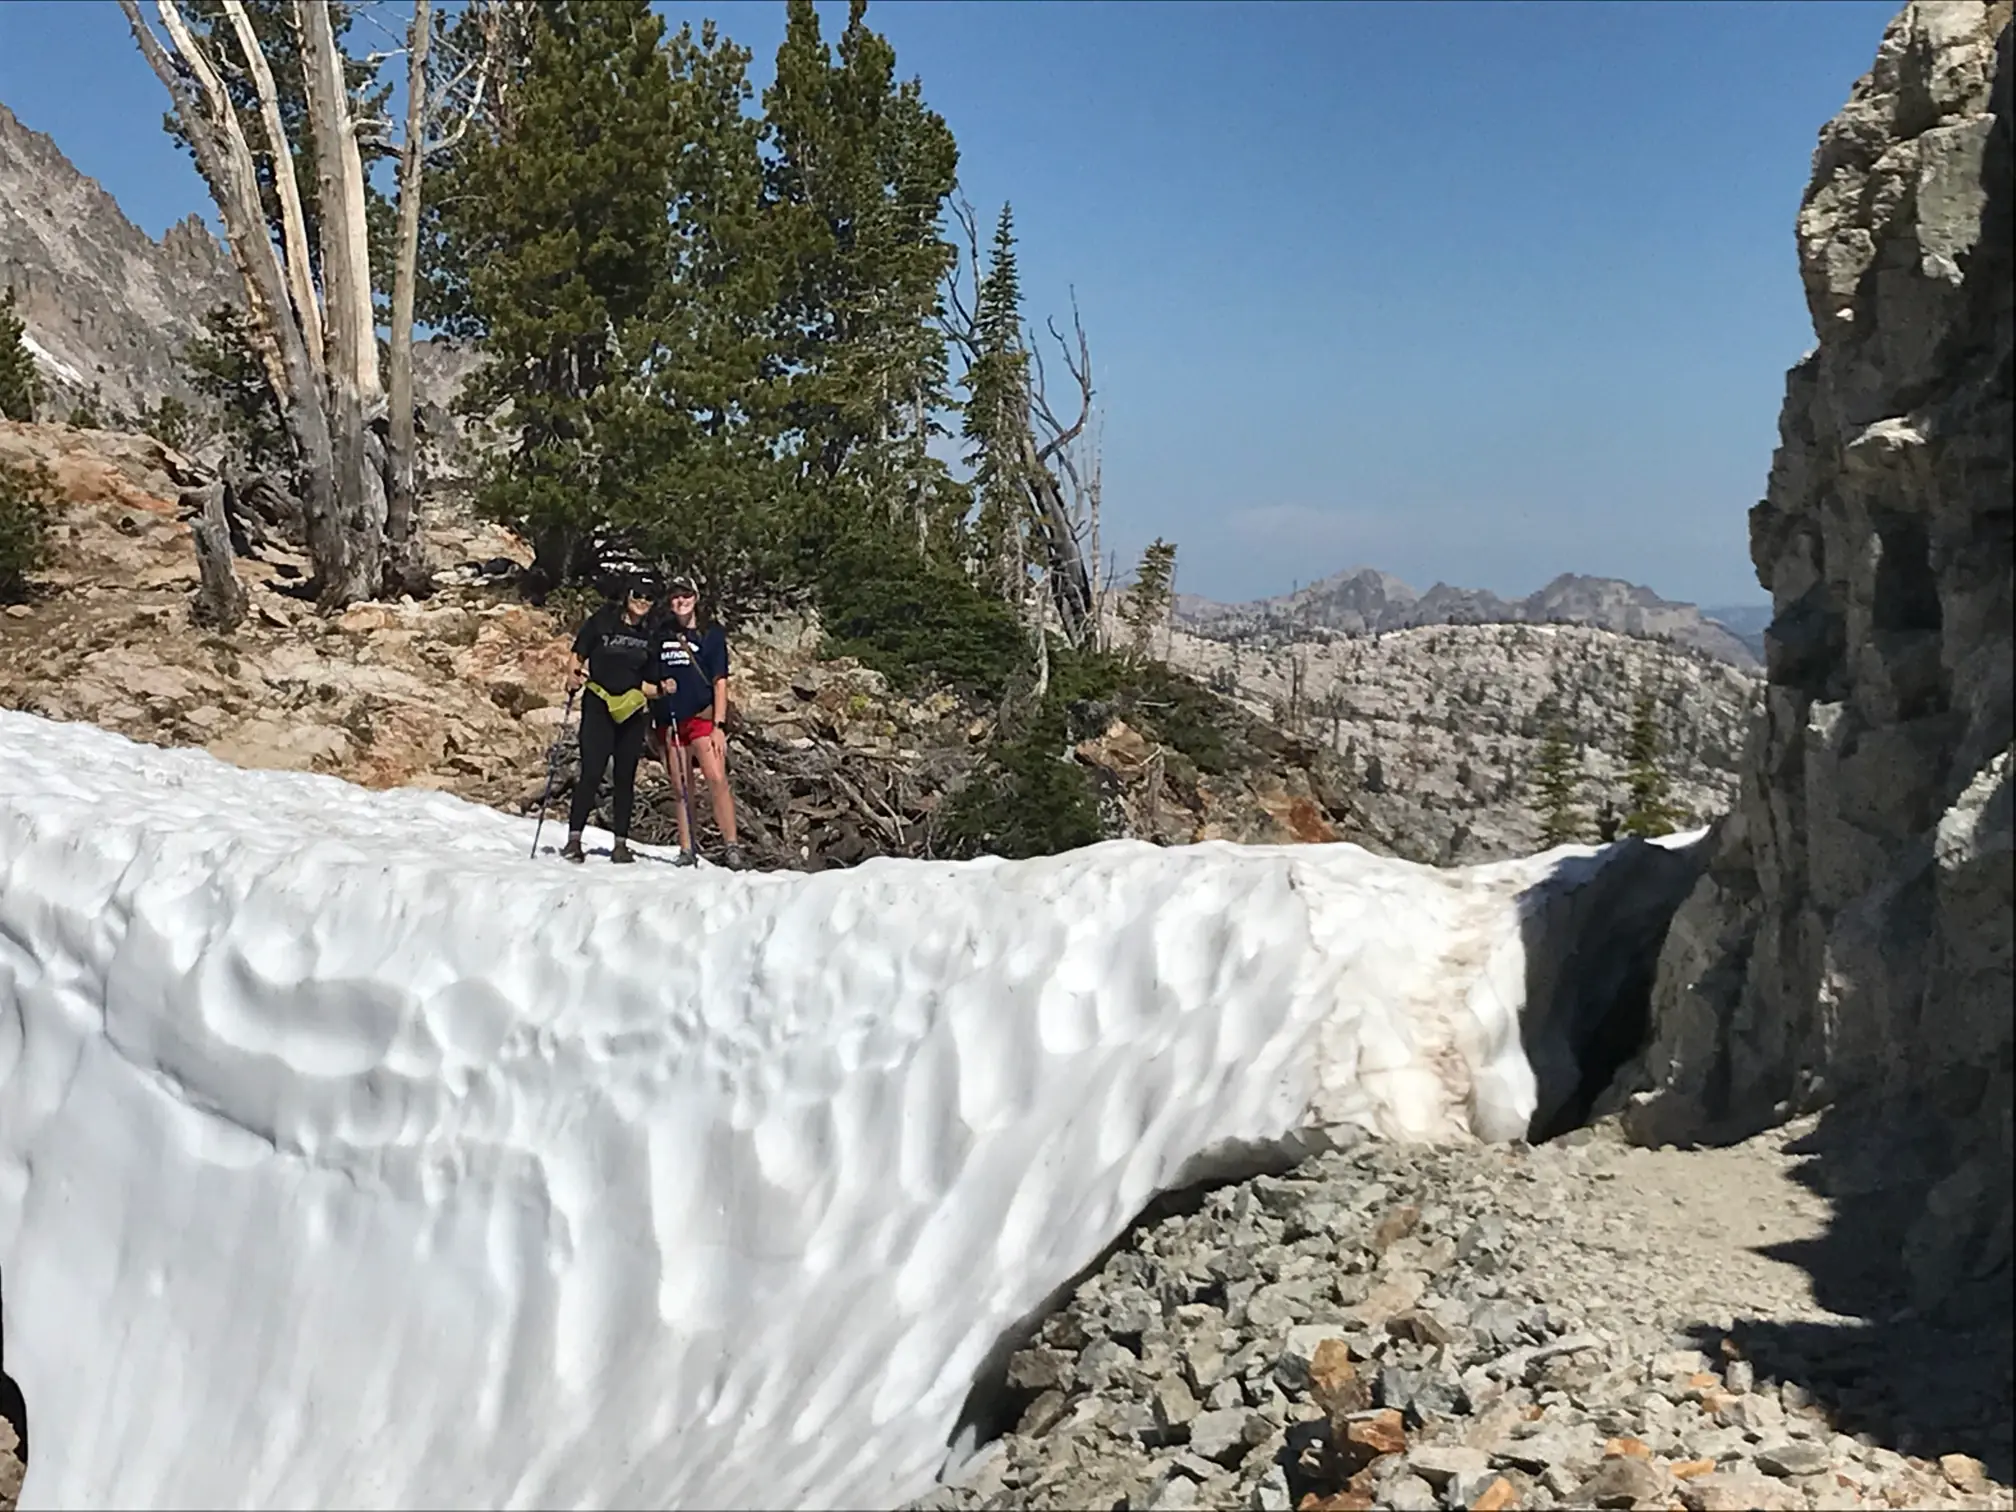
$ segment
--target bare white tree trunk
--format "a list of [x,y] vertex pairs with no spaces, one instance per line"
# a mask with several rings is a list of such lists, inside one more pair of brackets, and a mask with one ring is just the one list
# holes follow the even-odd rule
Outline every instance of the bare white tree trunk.
[[322,313],[313,283],[311,258],[293,154],[280,111],[278,89],[268,63],[241,0],[224,0],[225,7],[259,96],[263,128],[274,164],[274,178],[282,215],[282,233],[287,281],[311,367],[319,371],[323,365]]
[[[505,40],[517,37],[524,7],[511,0],[478,0],[486,49],[441,91],[430,91],[426,77],[432,0],[416,0],[409,49],[409,109],[400,172],[400,242],[394,277],[392,382],[399,393],[388,423],[378,357],[364,175],[343,56],[336,44],[327,0],[292,0],[291,22],[298,40],[318,191],[320,297],[292,151],[279,108],[280,92],[242,0],[222,0],[255,90],[272,159],[280,217],[277,249],[259,191],[255,160],[220,74],[174,0],[154,0],[180,68],[141,15],[139,0],[119,0],[143,56],[165,86],[219,211],[246,296],[252,342],[296,451],[302,486],[301,516],[324,610],[334,610],[388,586],[421,590],[425,566],[411,549],[415,491],[411,343],[422,175],[426,154],[454,144],[467,124],[432,144],[425,139],[426,114],[441,100],[456,96],[469,116],[480,110],[493,59]],[[473,93],[457,93],[473,77]]]
[[417,442],[414,417],[413,330],[428,94],[427,60],[431,31],[430,0],[415,0],[408,45],[407,118],[399,169],[398,230],[388,355],[389,427],[385,578],[388,593],[418,590],[425,582],[425,564],[416,533],[415,511]]
[[1101,498],[1103,463],[1103,420],[1098,431],[1090,438],[1084,488],[1089,530],[1089,561],[1092,578],[1092,600],[1091,650],[1102,652],[1107,644],[1106,619],[1110,582],[1102,584],[1098,577],[1101,560]]
[[317,0],[295,0],[293,16],[300,37],[306,98],[313,131],[320,203],[321,265],[326,326],[325,386],[330,420],[337,523],[326,562],[318,557],[319,597],[325,607],[335,607],[371,596],[381,585],[386,512],[383,441],[368,434],[383,397],[379,377],[362,166],[349,105],[343,57],[336,45],[327,5]]
[[312,371],[304,350],[299,364],[291,360],[281,333],[279,312],[286,306],[285,276],[265,230],[264,213],[258,197],[256,163],[220,77],[193,38],[174,0],[155,0],[165,30],[196,78],[201,94],[191,94],[142,17],[135,0],[119,0],[145,58],[168,89],[225,227],[227,244],[240,273],[251,317],[251,339],[283,414]]
[[[143,17],[136,0],[119,0],[143,56],[167,89],[225,227],[226,239],[246,296],[251,343],[262,364],[297,456],[302,476],[302,514],[310,552],[319,573],[340,547],[330,432],[318,365],[310,359],[306,337],[288,293],[288,276],[269,233],[259,193],[255,163],[240,122],[217,71],[191,32],[174,0],[155,0],[161,22],[197,84],[193,91]],[[274,162],[276,175],[293,173],[289,158]]]

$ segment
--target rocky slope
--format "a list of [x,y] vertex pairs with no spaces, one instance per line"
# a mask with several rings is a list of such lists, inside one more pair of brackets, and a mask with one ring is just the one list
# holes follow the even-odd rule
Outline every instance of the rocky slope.
[[977,1427],[1008,1429],[916,1506],[934,1512],[1021,1508],[1261,1508],[1261,1512],[1606,1507],[1736,1512],[1740,1509],[2009,1507],[2008,1362],[1968,1336],[1917,1328],[1905,1355],[1876,1339],[1827,1335],[1843,1319],[1796,1261],[1827,1221],[1829,1205],[1795,1180],[1808,1122],[1724,1151],[1688,1153],[1635,1149],[1600,1129],[1543,1147],[1359,1145],[1150,1214],[1037,1328],[969,1407]]
[[1829,1180],[1845,1193],[1883,1162],[1916,1173],[1900,1255],[1916,1306],[2006,1331],[2010,1298],[2012,1130],[2012,528],[2011,5],[1911,3],[1887,30],[1875,64],[1822,135],[1798,223],[1799,257],[1819,346],[1790,375],[1768,493],[1752,515],[1752,558],[1775,603],[1760,736],[1707,876],[1674,923],[1655,996],[1658,1039],[1646,1059],[1630,1127],[1644,1140],[1710,1136],[1830,1103],[1843,1130]]
[[0,104],[0,287],[12,287],[50,397],[46,412],[60,415],[98,388],[100,413],[136,414],[168,394],[194,402],[181,371],[180,351],[213,305],[238,301],[237,281],[226,251],[194,215],[172,227],[157,243],[129,221],[103,187],[79,173],[49,137],[26,127]]
[[1197,633],[1217,638],[1265,642],[1321,634],[1359,635],[1443,624],[1576,623],[1647,638],[1665,639],[1749,669],[1759,663],[1753,649],[1742,635],[1708,617],[1695,605],[1665,600],[1648,588],[1609,578],[1564,573],[1524,599],[1507,600],[1484,590],[1458,588],[1439,582],[1422,594],[1391,574],[1363,567],[1351,568],[1285,596],[1231,605],[1180,595],[1176,605],[1177,623]]
[[1576,625],[1448,625],[1258,647],[1176,631],[1156,641],[1173,665],[1233,695],[1254,712],[1340,754],[1358,811],[1414,858],[1442,865],[1503,858],[1538,850],[1541,837],[1531,783],[1546,725],[1557,713],[1580,750],[1582,809],[1593,841],[1600,810],[1626,811],[1624,744],[1634,701],[1642,691],[1654,694],[1672,797],[1686,824],[1706,823],[1733,803],[1747,727],[1757,707],[1758,679],[1729,662],[1667,643]]

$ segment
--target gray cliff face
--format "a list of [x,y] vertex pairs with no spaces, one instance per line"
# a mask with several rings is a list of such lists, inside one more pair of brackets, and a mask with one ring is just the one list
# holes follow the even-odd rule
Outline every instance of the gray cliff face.
[[1486,591],[1438,583],[1423,594],[1389,573],[1363,567],[1346,570],[1289,595],[1232,606],[1184,595],[1177,603],[1177,622],[1197,633],[1225,640],[1327,631],[1356,636],[1446,624],[1574,623],[1646,638],[1665,638],[1748,669],[1759,663],[1747,641],[1690,604],[1666,600],[1648,588],[1611,578],[1564,573],[1523,599],[1508,600]]
[[0,287],[13,287],[43,379],[50,389],[49,413],[61,417],[98,387],[101,414],[108,423],[116,412],[129,416],[171,394],[191,403],[180,357],[182,344],[199,332],[202,314],[219,303],[238,302],[238,282],[225,250],[194,216],[170,228],[158,244],[128,220],[102,186],[81,174],[47,136],[28,129],[0,104]]
[[1626,1124],[1643,1140],[1690,1138],[1825,1105],[1910,1132],[1922,1164],[1916,1216],[1902,1234],[1907,1277],[1921,1306],[2009,1295],[2012,1072],[2012,451],[2010,3],[1908,4],[1844,109],[1823,131],[1797,227],[1800,262],[1819,346],[1790,373],[1768,493],[1752,514],[1752,557],[1776,611],[1766,635],[1768,682],[1738,805],[1722,828],[1708,874],[1675,919],[1654,994],[1654,1038]]

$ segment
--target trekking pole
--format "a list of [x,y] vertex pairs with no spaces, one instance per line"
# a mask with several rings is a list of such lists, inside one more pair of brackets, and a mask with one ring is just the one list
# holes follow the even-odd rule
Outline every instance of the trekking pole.
[[549,751],[548,770],[545,788],[540,800],[539,813],[530,855],[530,859],[536,859],[538,844],[557,771],[559,753],[568,733],[568,727],[571,722],[571,713],[577,690],[570,687],[563,717],[563,722]]
[[672,741],[679,767],[679,799],[689,847],[687,854],[697,861],[697,831],[694,825],[689,799],[691,772],[691,764],[687,758],[685,745],[677,739],[677,721],[668,732],[668,738]]

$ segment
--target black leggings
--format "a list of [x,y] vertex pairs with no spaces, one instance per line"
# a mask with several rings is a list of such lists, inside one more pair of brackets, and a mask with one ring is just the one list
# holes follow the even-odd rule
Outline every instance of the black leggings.
[[600,789],[605,769],[614,761],[614,800],[613,833],[617,839],[627,839],[633,817],[636,774],[650,721],[647,711],[640,709],[620,725],[614,720],[600,696],[584,689],[579,737],[581,764],[571,803],[569,831],[577,834],[585,828]]

